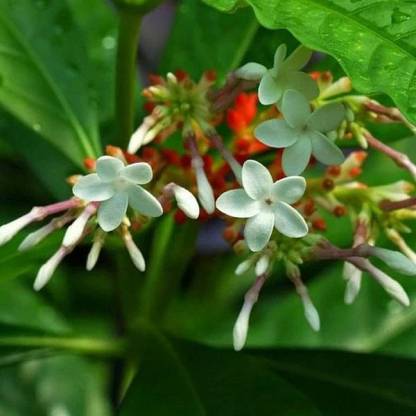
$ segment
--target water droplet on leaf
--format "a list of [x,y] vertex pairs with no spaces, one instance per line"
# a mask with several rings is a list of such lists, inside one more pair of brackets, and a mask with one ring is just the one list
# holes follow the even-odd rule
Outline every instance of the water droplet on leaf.
[[116,41],[114,37],[115,36],[105,36],[102,40],[102,45],[104,49],[109,50],[114,49],[114,48],[116,45]]

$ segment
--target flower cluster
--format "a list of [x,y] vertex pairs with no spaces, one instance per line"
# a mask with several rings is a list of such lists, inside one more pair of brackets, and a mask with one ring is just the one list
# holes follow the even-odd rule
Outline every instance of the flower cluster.
[[[95,266],[108,233],[115,232],[121,237],[135,266],[141,271],[145,271],[145,260],[133,237],[146,224],[172,209],[172,201],[176,201],[175,219],[180,224],[187,218],[204,220],[215,215],[226,222],[224,235],[236,252],[245,256],[236,271],[237,275],[248,272],[255,274],[255,282],[248,292],[234,328],[234,347],[239,351],[245,344],[251,311],[276,264],[281,263],[299,295],[306,319],[314,331],[320,328],[319,315],[301,278],[301,267],[304,262],[315,260],[340,260],[344,262],[343,274],[346,282],[345,303],[352,303],[359,293],[363,273],[369,274],[395,299],[405,306],[410,301],[398,282],[373,264],[369,259],[376,257],[397,273],[416,275],[416,254],[403,238],[410,230],[406,221],[416,219],[413,184],[405,181],[373,187],[359,180],[367,153],[362,148],[381,152],[416,178],[416,166],[408,157],[375,138],[366,127],[368,122],[400,123],[415,131],[397,109],[386,107],[368,97],[351,95],[351,83],[347,77],[334,81],[329,73],[307,73],[302,71],[313,53],[302,45],[287,57],[286,45],[281,45],[276,50],[272,69],[257,63],[248,63],[231,74],[222,88],[215,89],[213,72],[205,72],[197,83],[184,72],[169,73],[166,77],[152,76],[150,86],[143,91],[149,113],[132,136],[126,150],[109,146],[106,155],[85,162],[89,175],[71,177],[74,198],[43,207],[36,207],[18,219],[0,227],[0,245],[7,242],[27,225],[57,214],[49,223],[26,236],[19,250],[28,250],[55,231],[68,225],[60,249],[39,269],[34,288],[38,290],[46,284],[61,261],[91,234],[92,246],[86,262],[88,271]],[[327,226],[324,216],[328,213],[334,217],[349,216],[353,229],[352,248],[341,249],[329,242],[323,233]],[[401,252],[393,251],[374,246],[383,233]],[[180,133],[182,145],[172,150],[166,140],[176,132]],[[224,121],[230,133],[229,140],[224,140],[218,131],[226,130]],[[305,178],[301,176],[309,167],[318,165]],[[258,85],[257,93],[245,91]],[[345,156],[341,144],[349,146]],[[201,212],[195,194],[202,207]]]

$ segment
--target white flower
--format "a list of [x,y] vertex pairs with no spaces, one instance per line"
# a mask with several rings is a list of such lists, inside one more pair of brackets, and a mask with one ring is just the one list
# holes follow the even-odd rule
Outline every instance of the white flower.
[[255,136],[263,143],[274,148],[284,148],[282,159],[283,170],[288,175],[297,175],[303,172],[308,164],[312,154],[320,162],[327,165],[338,165],[344,161],[344,156],[341,150],[324,134],[336,129],[344,118],[345,113],[344,106],[339,103],[328,104],[312,112],[308,101],[302,94],[294,90],[289,90],[284,94],[281,109],[285,119],[274,119],[268,120],[258,125],[255,131]]
[[150,165],[146,163],[137,163],[125,166],[123,162],[116,158],[108,156],[102,156],[97,161],[97,173],[90,174],[81,178],[78,183],[74,186],[73,191],[74,195],[87,201],[100,202],[98,210],[98,222],[102,229],[107,232],[116,229],[121,223],[125,215],[129,205],[135,210],[146,216],[157,217],[163,214],[163,210],[161,205],[155,197],[139,185],[145,184],[151,181],[153,175]]
[[243,189],[231,190],[226,192],[219,197],[216,204],[218,209],[227,215],[238,218],[248,218],[244,231],[244,235],[249,248],[255,252],[263,249],[269,241],[274,227],[281,233],[289,237],[296,238],[305,236],[308,232],[308,228],[306,222],[297,210],[290,206],[301,198],[304,193],[306,185],[305,179],[301,177],[289,177],[279,180],[274,183],[269,171],[257,161],[249,160],[243,164],[242,177]]
[[258,93],[260,102],[265,105],[277,103],[283,96],[286,90],[291,89],[299,91],[310,101],[319,95],[319,88],[309,75],[299,70],[310,60],[312,52],[306,48],[302,46],[298,48],[285,60],[287,51],[285,44],[281,44],[275,52],[273,68],[269,69],[262,65],[257,63],[249,63],[238,69],[236,72],[237,77],[248,80],[255,81],[260,81]]
[[186,189],[178,185],[174,184],[173,189],[173,194],[176,200],[179,209],[183,211],[188,217],[196,220],[199,216],[200,211],[198,203],[196,199],[192,193]]

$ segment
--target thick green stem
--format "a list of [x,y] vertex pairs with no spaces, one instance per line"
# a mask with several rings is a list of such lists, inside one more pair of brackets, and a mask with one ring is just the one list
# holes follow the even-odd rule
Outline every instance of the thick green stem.
[[75,338],[32,336],[7,336],[5,337],[0,337],[0,347],[6,347],[37,348],[48,348],[56,350],[62,350],[81,354],[85,354],[97,356],[112,357],[122,357],[126,349],[124,341],[120,340],[108,340],[88,338]]
[[132,133],[134,124],[135,107],[137,72],[136,59],[139,37],[142,15],[129,9],[120,9],[119,14],[120,17],[119,28],[116,73],[116,104],[117,144],[122,147],[126,147]]

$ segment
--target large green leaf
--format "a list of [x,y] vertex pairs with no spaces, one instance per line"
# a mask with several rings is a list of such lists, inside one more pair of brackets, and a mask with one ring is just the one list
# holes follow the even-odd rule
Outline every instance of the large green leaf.
[[389,95],[401,109],[412,121],[416,121],[416,36],[414,32],[416,21],[416,3],[409,1],[395,0],[271,0],[203,0],[207,3],[224,11],[229,11],[239,6],[248,4],[252,7],[260,23],[270,29],[287,28],[303,43],[311,48],[329,53],[336,58],[351,77],[356,89],[367,94],[383,92]]
[[[389,416],[395,414],[403,416],[415,415],[416,409],[414,374],[416,370],[416,362],[412,361],[375,355],[347,353],[338,351],[278,350],[250,350],[240,353],[206,347],[196,344],[172,339],[161,334],[154,334],[147,339],[148,345],[142,352],[139,370],[129,389],[122,405],[120,415],[127,416],[144,413],[153,416],[176,414],[198,416],[245,415],[320,415],[324,416],[349,415]],[[147,344],[142,337],[140,345]]]
[[[226,351],[205,348],[195,344],[188,344],[172,340],[159,333],[152,333],[147,342],[140,361],[139,371],[131,385],[121,406],[120,415],[125,416],[144,414],[151,416],[176,415],[187,416],[202,416],[217,415],[237,416],[274,414],[284,416],[315,416],[319,415],[313,405],[294,388],[269,369],[258,359],[243,354],[239,355]],[[139,342],[143,345],[144,339]]]
[[44,1],[19,0],[0,2],[0,104],[19,119],[32,128],[42,137],[50,141],[76,163],[81,164],[83,157],[96,155],[99,149],[95,107],[89,95],[88,71],[86,54],[83,45],[83,39],[74,23],[65,1],[52,0]]

